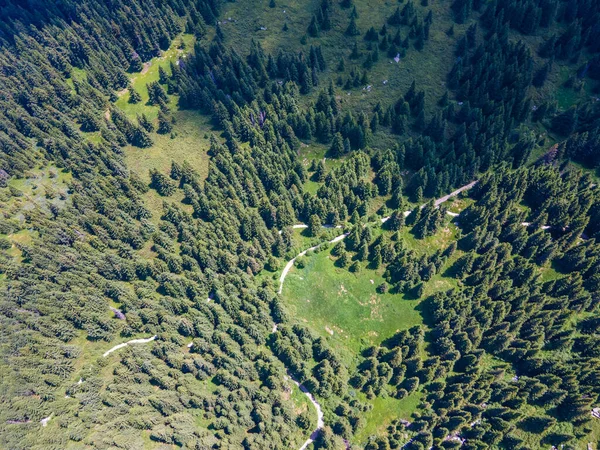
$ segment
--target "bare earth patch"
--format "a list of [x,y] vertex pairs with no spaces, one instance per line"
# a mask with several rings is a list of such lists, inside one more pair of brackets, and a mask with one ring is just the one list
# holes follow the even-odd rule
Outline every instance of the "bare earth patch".
[[149,70],[151,66],[151,62],[147,62],[143,64],[143,68],[141,72],[142,75],[146,74]]

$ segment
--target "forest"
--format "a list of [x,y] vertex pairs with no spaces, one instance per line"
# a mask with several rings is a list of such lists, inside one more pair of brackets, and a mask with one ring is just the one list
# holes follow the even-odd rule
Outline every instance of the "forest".
[[333,0],[5,0],[0,2],[0,450],[98,449],[385,450],[393,449],[600,450],[600,4],[593,0]]

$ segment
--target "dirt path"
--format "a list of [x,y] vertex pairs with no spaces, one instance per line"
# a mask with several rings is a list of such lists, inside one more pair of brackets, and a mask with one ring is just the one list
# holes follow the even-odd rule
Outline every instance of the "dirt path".
[[[305,450],[309,445],[315,441],[324,425],[324,421],[323,419],[324,415],[321,406],[314,397],[308,389],[296,379],[292,373],[286,367],[287,373],[291,380],[309,400],[315,408],[317,412],[317,426],[312,432],[309,438],[302,445],[299,450]],[[278,330],[278,324],[274,323],[272,329],[272,333],[276,333]]]
[[150,61],[143,63],[143,67],[140,73],[142,75],[146,74],[149,70],[152,64],[152,62]]
[[[280,294],[282,293],[283,285],[287,275],[293,266],[296,259],[305,255],[309,251],[319,248],[324,242],[303,251],[289,261],[287,263],[283,270],[279,280],[280,284],[278,292]],[[462,192],[471,188],[477,183],[477,180],[457,189],[449,194],[434,201],[435,206],[438,206],[451,198],[456,196]],[[327,242],[332,244],[344,239],[350,233],[345,233]],[[306,228],[308,225],[302,224],[292,225],[292,228]],[[381,218],[381,223],[385,223],[390,217]],[[410,211],[405,211],[403,215],[407,216],[412,212]],[[334,228],[330,225],[325,225],[324,228]],[[449,214],[455,217],[456,212]],[[420,206],[425,207],[425,204]],[[336,228],[341,227],[337,226]]]
[[111,353],[119,349],[128,346],[126,345],[137,344],[141,344],[148,343],[155,340],[157,336],[156,335],[152,336],[153,337],[142,339],[136,339],[128,341],[124,343],[119,344],[113,347],[107,351],[103,354],[103,357],[106,357]]
[[[283,270],[279,280],[280,282],[280,286],[278,292],[280,295],[282,292],[283,284],[287,275],[289,271],[292,267],[297,258],[304,256],[309,251],[314,250],[318,248],[325,243],[322,243],[317,245],[303,251],[296,256],[287,263]],[[335,243],[347,237],[349,233],[345,233],[327,242],[331,243]]]
[[315,441],[324,425],[323,414],[320,404],[316,401],[314,397],[303,384],[300,384],[288,370],[289,377],[300,390],[309,400],[313,405],[317,412],[317,426],[308,439],[304,443],[299,450],[305,450],[309,445]]
[[[288,370],[288,374],[292,380],[313,405],[317,412],[317,426],[308,439],[304,443],[299,450],[305,450],[308,446],[314,442],[324,425],[322,408],[308,389],[298,382]],[[304,256],[308,252],[317,249],[325,243],[322,243],[309,248],[301,252],[295,257],[288,261],[282,272],[279,280],[280,284],[278,292],[281,295],[284,282],[287,275],[293,266],[297,258]],[[435,206],[438,206],[449,199],[474,186],[478,182],[474,181],[435,201]],[[344,233],[327,242],[330,244],[336,243],[346,238],[349,233]],[[291,227],[295,229],[307,228],[306,224],[296,224]],[[381,223],[385,223],[390,217],[381,218]],[[274,324],[272,332],[277,333],[277,324]],[[324,228],[334,228],[332,225],[325,225]],[[410,210],[404,213],[406,215],[410,214]],[[340,225],[335,228],[341,228]]]
[[[438,199],[434,202],[435,206],[439,206],[440,204],[445,202],[451,198],[458,195],[459,194],[464,191],[472,188],[478,181],[479,180],[476,180],[466,185],[461,187],[447,195]],[[422,207],[424,206],[423,204]]]

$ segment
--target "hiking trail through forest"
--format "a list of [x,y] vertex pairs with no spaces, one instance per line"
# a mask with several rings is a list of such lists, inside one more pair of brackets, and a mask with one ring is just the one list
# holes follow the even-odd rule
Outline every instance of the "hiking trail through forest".
[[[316,249],[323,245],[326,242],[324,242],[304,250],[289,261],[287,263],[283,270],[279,280],[280,284],[278,294],[282,294],[283,284],[287,275],[297,258],[304,256],[308,252]],[[434,205],[436,207],[466,190],[471,188],[479,181],[476,180],[459,188],[447,195],[435,200]],[[334,244],[348,236],[349,233],[344,233],[327,242],[330,244]],[[292,226],[292,228],[307,228],[307,225],[303,224],[297,224]],[[390,217],[381,218],[381,223],[385,223]],[[407,217],[411,212],[410,210],[403,213]],[[332,225],[325,225],[324,228],[332,228]],[[450,213],[454,218],[456,213]],[[427,204],[424,204],[420,206],[422,208]]]

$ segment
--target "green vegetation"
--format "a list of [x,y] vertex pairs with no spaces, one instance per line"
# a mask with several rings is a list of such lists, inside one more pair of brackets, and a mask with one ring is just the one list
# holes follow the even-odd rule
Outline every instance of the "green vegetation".
[[398,419],[409,420],[414,412],[417,410],[422,397],[418,391],[400,400],[390,397],[378,397],[373,400],[373,408],[365,414],[366,426],[355,435],[358,442],[366,442],[370,436],[375,436],[384,434],[391,422]]
[[192,111],[179,111],[173,114],[176,121],[175,129],[177,134],[174,138],[169,135],[156,135],[153,147],[142,149],[132,147],[126,148],[125,159],[130,169],[134,171],[143,179],[149,181],[149,170],[154,169],[164,172],[170,171],[171,161],[188,161],[195,171],[204,179],[208,174],[208,160],[207,151],[209,147],[209,142],[206,134],[211,128],[209,119]]
[[600,188],[598,184],[600,165],[600,7],[591,0],[407,0],[402,2],[241,0],[223,3],[212,0],[22,2],[5,0],[0,19],[0,424],[0,447],[15,450],[78,449],[296,449],[310,438],[309,449],[404,450],[586,448],[600,438],[600,420],[591,413],[600,406]]
[[352,273],[346,268],[338,268],[327,250],[306,258],[306,263],[304,269],[294,269],[286,279],[283,292],[283,299],[291,316],[304,323],[316,334],[327,339],[331,346],[350,359],[364,348],[377,344],[400,329],[407,329],[422,322],[420,315],[415,309],[418,301],[405,299],[400,296],[388,293],[380,294],[375,289],[384,281],[381,273],[365,268],[365,263],[361,263],[361,270],[357,273]]

